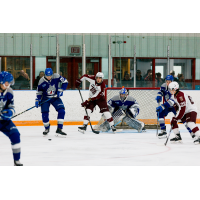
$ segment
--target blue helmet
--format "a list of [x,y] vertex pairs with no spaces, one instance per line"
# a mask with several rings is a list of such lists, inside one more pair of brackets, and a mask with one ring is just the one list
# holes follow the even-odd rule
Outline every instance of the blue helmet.
[[166,80],[168,80],[173,81],[174,79],[175,78],[171,75],[167,75],[165,79]]
[[7,82],[12,85],[14,84],[14,80],[13,75],[8,72],[4,71],[0,72],[0,84],[5,84],[5,82]]
[[[128,95],[128,91],[124,88],[124,85],[120,91],[119,92],[120,98],[123,102],[127,97]],[[124,98],[123,96],[122,98],[120,94],[125,94]]]
[[52,76],[53,74],[53,70],[50,68],[46,68],[45,71],[45,76]]

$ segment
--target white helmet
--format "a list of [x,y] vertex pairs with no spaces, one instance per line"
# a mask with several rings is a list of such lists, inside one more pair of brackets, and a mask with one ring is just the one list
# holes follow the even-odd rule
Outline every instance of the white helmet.
[[168,87],[169,87],[170,90],[173,90],[174,88],[175,91],[179,89],[179,84],[176,82],[174,81],[170,83]]
[[97,73],[95,79],[97,77],[101,77],[103,82],[104,74],[101,72],[99,72]]

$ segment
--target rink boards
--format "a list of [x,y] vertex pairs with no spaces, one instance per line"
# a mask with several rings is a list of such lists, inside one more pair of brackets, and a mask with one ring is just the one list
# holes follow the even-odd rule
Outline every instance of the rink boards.
[[[82,101],[81,100],[78,90],[67,90],[69,91],[64,91],[64,95],[61,98],[65,106],[65,110],[66,112],[64,121],[64,125],[81,125],[83,122],[83,117],[85,114],[85,110],[81,106]],[[17,114],[35,105],[36,91],[19,91],[15,90],[14,93],[15,108],[16,114]],[[20,115],[13,119],[13,120],[17,126],[40,126],[42,125],[41,110],[40,108],[34,108],[29,111]],[[188,90],[184,92],[191,96],[196,105],[198,109],[197,119],[197,123],[200,123],[200,99],[198,96],[200,91],[196,90]],[[51,125],[57,125],[57,113],[54,108],[50,105],[50,110],[49,117]],[[101,118],[101,113],[99,113],[99,108],[97,107],[95,108],[91,116],[91,121],[93,125],[97,124],[99,119]],[[81,91],[84,100],[88,100],[88,90],[83,90]],[[169,123],[172,116],[170,113],[169,115],[166,119],[166,123]],[[150,122],[150,120],[146,119],[145,123]],[[153,122],[151,118],[152,123],[156,123],[156,118]],[[139,115],[138,118],[139,120]]]

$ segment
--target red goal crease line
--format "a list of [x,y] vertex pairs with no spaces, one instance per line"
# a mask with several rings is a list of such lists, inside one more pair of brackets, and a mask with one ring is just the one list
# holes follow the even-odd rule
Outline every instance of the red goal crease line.
[[[43,126],[43,124],[42,120],[34,120],[30,121],[13,121],[16,126]],[[144,122],[147,125],[157,124],[157,119],[139,119],[139,120]],[[83,121],[66,121],[62,124],[65,125],[83,125]],[[57,124],[57,120],[50,120],[50,124],[56,126]],[[96,124],[100,121],[91,121],[92,125],[98,125]],[[165,119],[165,123],[168,124],[170,124],[170,119]],[[198,124],[200,124],[200,119],[197,119],[196,122]]]

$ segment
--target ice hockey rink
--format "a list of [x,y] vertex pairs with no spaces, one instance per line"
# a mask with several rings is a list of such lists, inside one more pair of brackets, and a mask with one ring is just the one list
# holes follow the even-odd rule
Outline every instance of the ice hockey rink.
[[[106,133],[94,134],[88,125],[88,131],[84,134],[78,132],[78,126],[64,126],[64,130],[67,134],[66,138],[55,137],[56,126],[51,126],[51,131],[47,137],[43,137],[42,133],[44,128],[41,126],[18,126],[21,136],[21,162],[26,166],[199,166],[200,164],[199,156],[200,152],[200,145],[194,145],[192,138],[183,125],[179,125],[183,143],[171,144],[169,140],[167,146],[164,145],[166,139],[158,139],[156,136],[156,129],[148,129],[147,132],[139,133],[136,130],[126,129],[115,134],[111,132]],[[13,162],[12,153],[9,139],[2,133],[0,135],[0,166],[12,166]],[[168,124],[167,129],[169,133],[170,126]],[[173,132],[169,137],[174,137]]]

